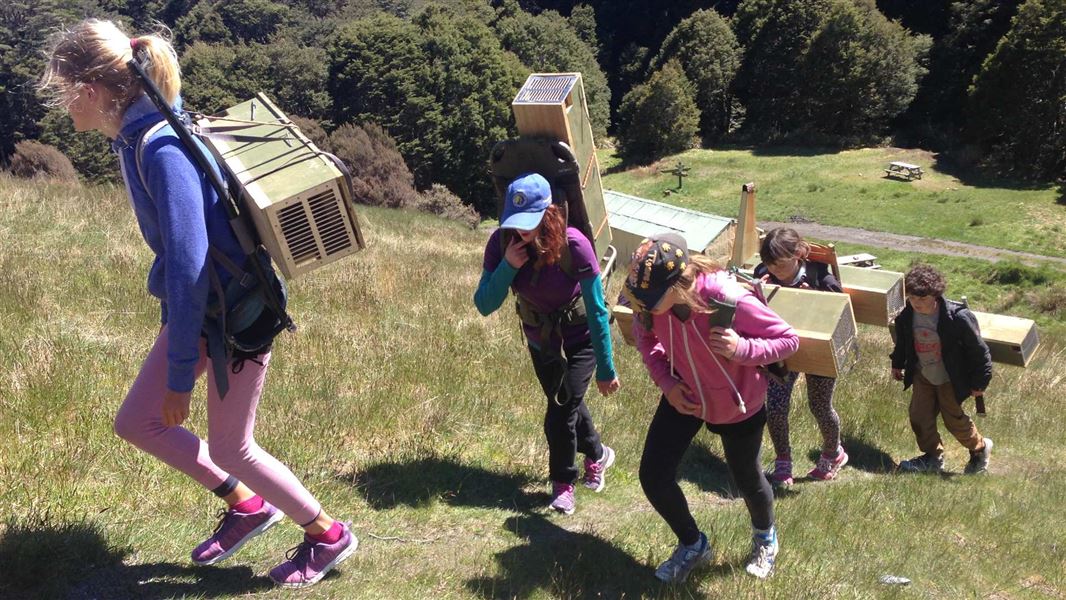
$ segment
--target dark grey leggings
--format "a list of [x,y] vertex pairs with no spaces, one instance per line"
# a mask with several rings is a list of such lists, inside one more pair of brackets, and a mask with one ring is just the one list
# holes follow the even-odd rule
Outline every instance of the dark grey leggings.
[[[692,544],[699,540],[699,530],[689,509],[686,498],[677,482],[677,470],[684,453],[704,422],[698,418],[678,413],[663,396],[648,431],[639,470],[640,481],[645,494],[654,508],[667,522],[682,544]],[[708,429],[721,436],[727,466],[746,503],[754,528],[767,529],[774,524],[772,489],[761,470],[759,455],[765,422],[765,411],[761,408],[756,414],[739,423],[728,425],[707,425]]]

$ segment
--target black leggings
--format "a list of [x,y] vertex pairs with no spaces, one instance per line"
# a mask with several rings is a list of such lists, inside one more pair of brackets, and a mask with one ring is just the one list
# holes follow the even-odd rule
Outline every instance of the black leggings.
[[547,399],[547,407],[544,420],[544,430],[549,450],[549,476],[552,481],[572,484],[578,478],[578,469],[575,464],[576,453],[580,452],[590,459],[599,461],[603,452],[599,434],[594,425],[584,398],[596,366],[596,360],[591,341],[586,341],[564,350],[564,356],[542,351],[530,345],[529,350],[536,374]]
[[[699,418],[678,413],[663,396],[648,431],[639,470],[640,481],[645,494],[654,508],[666,521],[682,544],[693,544],[699,540],[699,529],[689,509],[687,501],[677,481],[677,470],[684,453],[704,422]],[[747,505],[753,526],[758,529],[768,529],[774,522],[772,489],[762,472],[759,460],[763,431],[766,419],[764,408],[741,423],[727,425],[707,425],[708,429],[721,436],[727,466]]]

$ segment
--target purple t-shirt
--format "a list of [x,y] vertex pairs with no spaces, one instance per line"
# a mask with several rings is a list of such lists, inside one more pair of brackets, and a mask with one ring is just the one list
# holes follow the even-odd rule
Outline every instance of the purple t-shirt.
[[[558,264],[542,266],[537,285],[532,284],[535,271],[533,258],[526,262],[516,275],[511,285],[512,290],[526,299],[539,312],[550,313],[571,303],[581,292],[579,280],[596,277],[599,273],[599,262],[589,240],[577,228],[567,227],[567,236],[571,257],[572,270],[579,279],[571,279]],[[497,229],[489,238],[484,256],[483,268],[492,273],[504,258],[500,240],[502,230]],[[584,324],[563,327],[563,342],[566,347],[590,339],[589,328]],[[540,338],[540,331],[535,327],[524,325],[524,330],[528,340],[539,347],[543,347]],[[553,335],[552,343],[558,343],[558,339]]]

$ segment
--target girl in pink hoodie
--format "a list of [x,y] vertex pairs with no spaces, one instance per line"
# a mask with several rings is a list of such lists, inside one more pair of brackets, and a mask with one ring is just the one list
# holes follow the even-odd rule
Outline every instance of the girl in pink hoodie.
[[774,525],[772,489],[760,469],[759,457],[765,421],[766,373],[758,367],[781,360],[797,351],[800,341],[792,328],[751,293],[702,255],[689,256],[684,239],[675,234],[661,234],[643,242],[634,253],[624,290],[637,315],[633,326],[638,348],[652,378],[663,394],[647,435],[640,466],[640,482],[649,501],[677,535],[679,543],[671,558],[659,566],[655,576],[666,582],[684,581],[693,568],[713,559],[707,536],[699,530],[677,481],[677,471],[681,458],[702,425],[721,436],[726,462],[748,508],[754,529],[752,551],[745,570],[760,579],[771,574],[778,550],[777,534]]

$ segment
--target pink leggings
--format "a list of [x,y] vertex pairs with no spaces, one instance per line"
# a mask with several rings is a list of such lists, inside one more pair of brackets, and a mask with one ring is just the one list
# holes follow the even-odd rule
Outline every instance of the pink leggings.
[[210,490],[220,487],[231,474],[298,523],[304,525],[314,520],[320,512],[320,505],[289,469],[257,445],[253,437],[256,410],[264,383],[270,354],[260,355],[263,365],[247,359],[238,373],[229,370],[230,388],[224,400],[219,398],[203,341],[200,348],[200,359],[195,372],[197,377],[208,370],[208,443],[182,426],[168,427],[163,424],[161,413],[167,378],[167,337],[165,328],[159,334],[134,383],[117,414],[114,425],[116,434],[182,472]]

